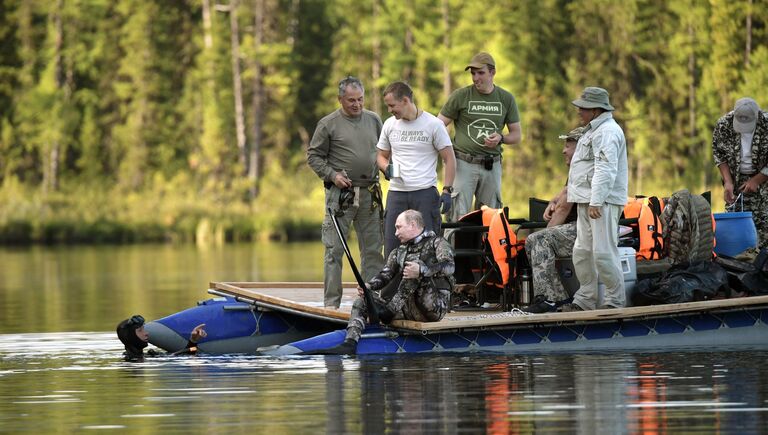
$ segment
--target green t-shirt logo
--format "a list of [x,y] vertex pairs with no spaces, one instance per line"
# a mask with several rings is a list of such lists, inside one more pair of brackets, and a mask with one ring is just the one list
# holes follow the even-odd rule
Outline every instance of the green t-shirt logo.
[[474,121],[467,126],[467,136],[475,143],[482,146],[484,145],[484,140],[497,131],[496,124],[491,120],[486,118],[482,118]]
[[441,110],[441,114],[455,122],[455,128],[454,149],[459,152],[474,155],[499,155],[503,149],[499,147],[485,147],[485,139],[494,133],[502,133],[506,125],[519,122],[519,116],[513,96],[506,91],[496,86],[491,94],[482,94],[476,91],[474,84],[455,91],[449,98]]
[[468,111],[469,114],[486,115],[493,115],[500,116],[502,113],[502,106],[500,102],[473,101],[470,101]]
[[[475,143],[484,147],[484,140],[492,134],[498,129],[495,122],[487,118],[479,118],[467,125],[467,136]],[[473,115],[480,115],[500,117],[502,114],[502,102],[478,101],[469,101],[467,113]]]

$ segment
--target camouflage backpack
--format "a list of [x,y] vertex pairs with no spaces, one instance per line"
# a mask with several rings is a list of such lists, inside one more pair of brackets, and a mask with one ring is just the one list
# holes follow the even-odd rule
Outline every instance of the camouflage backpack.
[[666,256],[675,264],[686,263],[694,263],[700,261],[710,261],[712,257],[714,235],[710,203],[703,196],[692,194],[686,189],[676,192],[670,197],[662,213],[664,247]]

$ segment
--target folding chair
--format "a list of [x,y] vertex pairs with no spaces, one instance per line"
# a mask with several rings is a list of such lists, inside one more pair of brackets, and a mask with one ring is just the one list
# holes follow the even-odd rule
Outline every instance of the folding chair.
[[456,229],[453,233],[454,246],[455,270],[454,276],[457,284],[470,284],[477,292],[477,302],[480,306],[485,302],[482,288],[485,282],[493,272],[494,266],[493,259],[485,248],[485,235],[488,231],[488,227],[483,218],[483,211],[477,210],[463,216],[455,223],[444,224],[442,227]]
[[[457,223],[445,225],[446,228],[454,228],[455,254],[455,276],[457,284],[470,284],[476,289],[478,305],[483,305],[488,297],[486,289],[497,288],[501,290],[500,303],[504,309],[510,309],[514,303],[517,254],[522,247],[517,241],[515,233],[509,229],[508,208],[494,209],[485,206],[461,217]],[[526,220],[514,220],[517,224]]]

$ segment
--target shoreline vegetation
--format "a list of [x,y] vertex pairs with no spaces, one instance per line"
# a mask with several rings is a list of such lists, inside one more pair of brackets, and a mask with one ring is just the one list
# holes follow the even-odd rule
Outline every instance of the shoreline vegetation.
[[227,243],[270,240],[275,241],[294,241],[319,240],[322,215],[318,218],[317,204],[322,204],[322,197],[316,199],[311,195],[289,199],[287,195],[278,195],[267,192],[251,205],[233,198],[220,197],[219,202],[211,201],[208,195],[204,201],[198,194],[168,191],[163,189],[140,192],[121,192],[75,186],[51,193],[44,193],[17,183],[6,183],[0,189],[0,245],[59,244],[116,244],[149,242],[190,243],[219,245]]
[[472,83],[465,65],[476,52],[489,51],[498,64],[494,82],[514,95],[521,114],[522,143],[504,147],[502,203],[510,207],[510,217],[526,217],[529,196],[548,200],[563,187],[567,176],[558,136],[574,128],[579,120],[571,102],[586,85],[606,88],[627,141],[631,194],[666,196],[684,187],[695,193],[711,190],[715,210],[723,210],[720,176],[713,164],[711,146],[713,125],[745,95],[768,107],[768,9],[753,0],[718,1],[666,0],[578,0],[478,2],[474,0],[326,0],[50,1],[0,0],[0,244],[115,243],[156,242],[214,244],[242,241],[318,239],[323,218],[324,188],[306,163],[305,152],[319,119],[337,108],[338,81],[351,74],[366,84],[365,107],[388,118],[381,92],[391,82],[402,79],[413,86],[418,107],[436,115],[452,92]]
[[[195,195],[171,194],[167,192],[126,193],[77,188],[69,192],[61,191],[47,194],[19,185],[6,183],[0,190],[0,203],[5,204],[0,211],[0,245],[65,244],[120,244],[154,242],[173,243],[194,243],[200,245],[223,245],[227,243],[266,241],[294,242],[299,241],[319,241],[321,232],[323,195],[322,188],[306,186],[310,194],[300,197],[288,195],[267,194],[250,206],[236,200],[224,206],[202,201]],[[528,218],[527,203],[509,204],[510,216]],[[712,192],[713,213],[723,211],[721,188]],[[304,177],[307,184],[316,182],[310,177]],[[672,191],[658,194],[668,196]]]

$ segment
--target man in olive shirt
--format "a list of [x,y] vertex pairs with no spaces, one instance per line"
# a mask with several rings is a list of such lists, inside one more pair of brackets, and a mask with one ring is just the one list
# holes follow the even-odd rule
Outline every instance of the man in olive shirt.
[[[496,71],[495,62],[490,54],[482,52],[475,55],[465,69],[470,71],[474,84],[454,91],[443,107],[438,117],[447,126],[453,121],[455,133],[453,144],[457,162],[457,170],[453,193],[454,199],[450,220],[454,221],[472,210],[472,199],[476,198],[475,209],[479,209],[482,204],[496,209],[502,207],[501,194],[501,164],[502,144],[518,144],[522,137],[519,114],[515,100],[511,93],[493,84]],[[509,133],[502,133],[505,125]]]
[[362,258],[361,271],[365,280],[372,279],[382,268],[384,263],[382,254],[383,236],[381,192],[376,163],[376,146],[382,127],[382,121],[376,113],[364,109],[364,88],[360,80],[350,76],[340,81],[338,89],[338,97],[341,107],[319,121],[307,151],[308,164],[325,183],[325,217],[322,228],[322,241],[325,246],[324,273],[324,304],[326,308],[336,309],[340,306],[342,294],[342,283],[341,279],[343,248],[328,213],[328,208],[335,214],[342,231],[346,234],[353,223],[355,228]]

